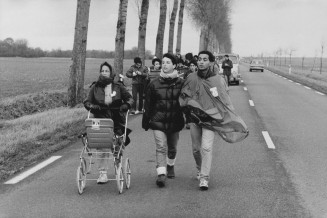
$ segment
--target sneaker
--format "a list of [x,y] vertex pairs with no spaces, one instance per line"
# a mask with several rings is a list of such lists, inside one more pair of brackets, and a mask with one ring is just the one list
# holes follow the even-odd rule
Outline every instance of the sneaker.
[[97,184],[104,184],[108,182],[107,173],[106,171],[100,171],[100,174],[98,179],[97,180]]
[[135,110],[131,110],[133,111],[130,111],[130,115],[134,115],[136,111]]
[[164,187],[165,186],[166,176],[165,174],[161,174],[159,175],[158,176],[156,182],[156,183],[158,187]]
[[138,111],[137,109],[134,114],[135,114],[135,115],[140,113],[139,109]]
[[199,186],[201,190],[208,190],[208,181],[205,179],[200,179],[200,183]]
[[171,179],[175,178],[174,168],[174,164],[173,166],[167,165],[167,178]]
[[197,171],[197,177],[196,175],[197,180],[200,180],[200,171]]
[[185,125],[186,129],[190,129],[190,124],[187,124]]

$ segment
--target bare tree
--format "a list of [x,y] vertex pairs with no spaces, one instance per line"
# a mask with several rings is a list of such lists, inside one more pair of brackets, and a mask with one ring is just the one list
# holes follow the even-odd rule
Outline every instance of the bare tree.
[[72,64],[70,68],[69,84],[68,91],[68,105],[72,107],[78,103],[83,101],[84,97],[84,84],[85,64],[86,56],[87,36],[88,24],[89,16],[90,0],[77,0],[77,8],[75,26],[74,43],[73,47]]
[[296,49],[292,48],[290,48],[289,51],[289,58],[290,66],[292,66],[292,55],[295,50],[296,52]]
[[162,59],[163,53],[163,48],[164,36],[166,20],[167,6],[167,0],[160,0],[160,12],[158,29],[157,33],[156,42],[156,49],[155,54],[158,58]]
[[146,30],[148,13],[149,5],[149,0],[142,0],[141,11],[140,9],[139,18],[139,26],[138,45],[138,55],[141,59],[143,64],[145,63],[145,53],[146,35]]
[[304,62],[305,56],[303,56],[302,59],[302,72],[304,68]]
[[118,79],[119,74],[123,74],[123,64],[124,54],[125,36],[126,26],[127,12],[128,0],[120,0],[117,25],[116,31],[115,46],[114,72],[118,78],[115,79]]
[[180,3],[179,16],[178,25],[177,38],[176,49],[176,53],[180,53],[181,51],[181,42],[182,34],[183,20],[184,8],[185,4],[185,0],[181,0]]
[[174,35],[175,24],[177,12],[178,6],[178,0],[174,0],[173,10],[172,11],[170,16],[169,31],[168,49],[168,53],[173,53],[173,49]]
[[317,51],[315,51],[315,54],[314,61],[310,72],[311,74],[314,69],[316,61],[317,55]]

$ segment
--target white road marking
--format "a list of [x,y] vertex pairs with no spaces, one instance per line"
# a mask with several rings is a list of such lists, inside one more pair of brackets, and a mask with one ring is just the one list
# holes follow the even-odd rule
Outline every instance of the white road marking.
[[294,84],[301,85],[300,83],[296,83]]
[[244,87],[244,90],[247,91],[247,87]]
[[245,81],[241,80],[241,84],[242,83]]
[[286,79],[288,78],[283,77],[283,79],[287,80]]
[[317,94],[322,95],[324,96],[325,94],[318,91],[315,91]]
[[5,184],[15,184],[26,178],[34,173],[48,165],[53,162],[62,157],[63,156],[53,156],[48,159],[44,161],[30,169],[11,179],[4,183]]
[[251,100],[249,100],[249,102],[250,106],[254,106],[254,102]]
[[268,147],[268,148],[273,149],[275,149],[275,146],[269,135],[270,134],[266,131],[262,131],[262,133]]
[[311,90],[311,88],[306,86],[304,86],[304,88]]
[[288,81],[293,82],[292,80],[288,80]]

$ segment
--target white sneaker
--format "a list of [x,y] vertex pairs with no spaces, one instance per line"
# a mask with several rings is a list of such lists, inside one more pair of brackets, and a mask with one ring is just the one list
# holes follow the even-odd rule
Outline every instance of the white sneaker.
[[138,110],[136,110],[134,114],[139,114],[141,112]]
[[207,180],[202,178],[201,180],[200,178],[200,182],[199,186],[201,190],[208,190],[208,181]]
[[107,173],[106,171],[100,171],[100,174],[98,180],[97,178],[97,183],[100,184],[104,184],[108,182]]

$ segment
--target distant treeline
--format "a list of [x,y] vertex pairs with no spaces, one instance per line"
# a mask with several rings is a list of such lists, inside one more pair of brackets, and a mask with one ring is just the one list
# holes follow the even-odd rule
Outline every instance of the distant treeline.
[[[11,38],[6,38],[4,41],[0,40],[0,57],[27,57],[31,58],[36,57],[68,57],[68,58],[72,57],[72,50],[68,50],[54,49],[50,51],[45,51],[38,47],[36,48],[32,48],[28,47],[28,41],[25,39],[19,39],[15,41]],[[87,58],[114,58],[115,51],[93,50],[87,50]],[[133,48],[129,50],[125,50],[124,55],[125,59],[131,59],[138,56],[138,51],[137,47],[133,47]],[[153,55],[152,55],[151,51],[147,50],[146,53],[146,59],[152,59]]]

